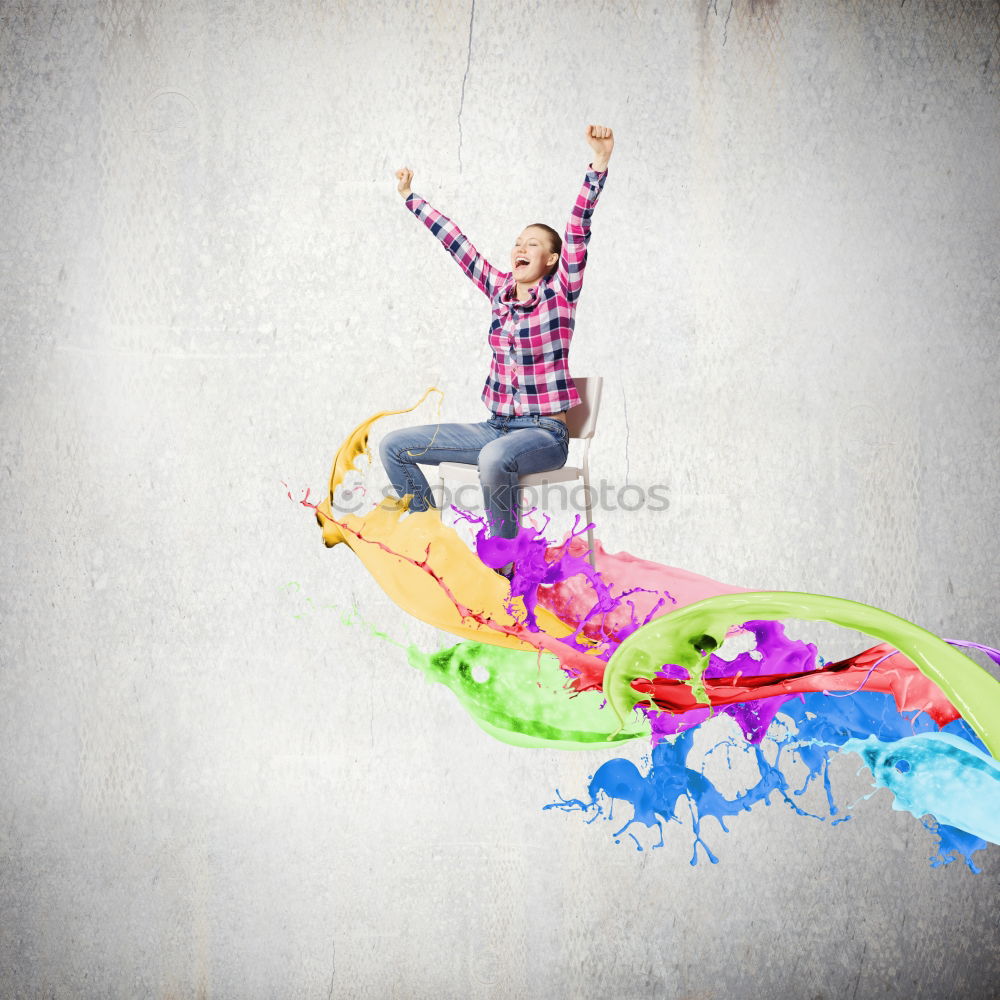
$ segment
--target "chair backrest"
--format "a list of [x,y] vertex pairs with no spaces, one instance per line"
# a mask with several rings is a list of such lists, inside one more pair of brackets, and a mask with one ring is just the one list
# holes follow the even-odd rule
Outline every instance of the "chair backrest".
[[570,438],[589,439],[594,435],[600,403],[603,377],[574,378],[574,382],[581,402],[567,410],[567,424]]

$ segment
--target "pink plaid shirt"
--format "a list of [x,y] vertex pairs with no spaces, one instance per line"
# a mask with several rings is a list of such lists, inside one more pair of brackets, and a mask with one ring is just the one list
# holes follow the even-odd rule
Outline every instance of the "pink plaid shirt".
[[556,273],[543,278],[523,303],[516,300],[516,284],[511,272],[502,271],[487,262],[454,223],[413,192],[406,198],[406,206],[434,234],[467,275],[491,301],[492,317],[488,339],[494,355],[481,397],[494,415],[552,414],[581,402],[568,369],[568,353],[574,330],[576,303],[581,290],[590,234],[590,221],[608,172],[598,172],[590,166],[571,212]]

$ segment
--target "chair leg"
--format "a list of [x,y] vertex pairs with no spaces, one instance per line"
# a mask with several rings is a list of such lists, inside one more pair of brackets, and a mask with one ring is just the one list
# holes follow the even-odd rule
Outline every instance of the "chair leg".
[[588,526],[587,530],[589,550],[589,558],[592,568],[596,569],[596,564],[594,552],[594,539],[593,530],[591,526],[593,519],[592,513],[591,492],[588,478],[584,478],[586,513]]
[[438,495],[440,504],[438,509],[440,522],[444,523],[444,515],[445,505],[443,501],[445,485],[444,482],[444,477],[439,473],[438,479],[439,493]]

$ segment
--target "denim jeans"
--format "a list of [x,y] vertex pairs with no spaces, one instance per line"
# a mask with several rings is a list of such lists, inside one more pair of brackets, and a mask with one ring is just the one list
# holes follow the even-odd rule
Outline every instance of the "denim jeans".
[[417,464],[437,465],[443,462],[456,462],[478,466],[486,513],[491,535],[507,538],[516,537],[518,523],[519,477],[526,474],[557,470],[564,466],[568,456],[568,429],[561,420],[548,416],[525,415],[508,417],[495,416],[484,422],[467,424],[453,423],[431,424],[395,430],[386,435],[380,445],[380,457],[397,495],[412,494],[409,510],[422,511],[434,506],[429,485]]

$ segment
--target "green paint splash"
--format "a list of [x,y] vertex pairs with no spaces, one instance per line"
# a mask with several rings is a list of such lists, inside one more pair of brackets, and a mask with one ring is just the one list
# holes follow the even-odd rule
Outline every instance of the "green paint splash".
[[651,735],[648,720],[639,712],[627,711],[627,720],[617,717],[607,706],[600,691],[574,693],[568,687],[569,682],[556,657],[549,654],[513,650],[482,643],[464,642],[437,653],[425,654],[413,645],[408,649],[409,663],[424,673],[429,680],[446,684],[482,729],[499,740],[520,747],[571,749],[592,749]]
[[798,592],[746,592],[712,597],[675,610],[647,624],[624,640],[609,660],[604,676],[604,691],[611,708],[623,726],[638,703],[647,701],[649,696],[632,688],[633,681],[643,678],[651,680],[664,664],[675,664],[688,672],[690,686],[698,701],[708,704],[701,677],[709,661],[708,653],[722,644],[728,628],[751,620],[792,618],[824,621],[855,629],[890,643],[907,656],[944,693],[985,744],[995,758],[1000,759],[1000,685],[986,670],[932,633],[886,611],[844,599]]

